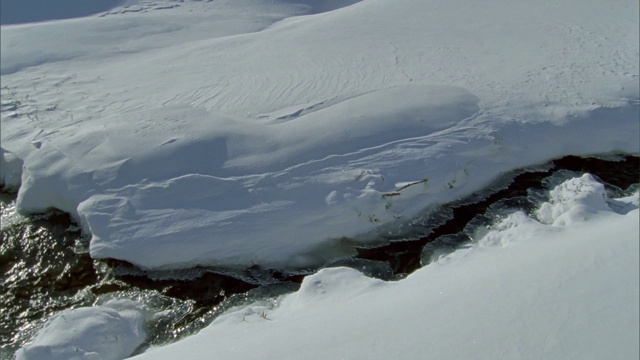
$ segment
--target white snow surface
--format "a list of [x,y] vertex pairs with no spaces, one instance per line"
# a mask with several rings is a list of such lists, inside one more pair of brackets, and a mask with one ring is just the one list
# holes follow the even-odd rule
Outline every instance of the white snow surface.
[[634,359],[640,357],[639,272],[640,263],[638,193],[625,199],[606,199],[602,186],[589,175],[563,183],[552,192],[550,201],[541,208],[553,207],[558,210],[546,217],[554,224],[541,223],[521,212],[511,214],[495,225],[487,235],[423,268],[397,283],[368,278],[355,270],[346,268],[327,268],[305,278],[299,291],[281,298],[275,307],[256,305],[236,309],[223,315],[198,334],[168,346],[152,349],[135,359],[296,359]]
[[16,352],[16,360],[117,360],[129,357],[138,346],[145,340],[146,334],[143,328],[144,312],[140,305],[130,300],[114,300],[101,306],[86,307],[63,311],[51,317],[30,344]]
[[53,207],[71,213],[92,236],[89,250],[94,258],[120,258],[145,268],[178,268],[198,265],[300,267],[316,265],[341,254],[337,249],[345,237],[363,243],[390,231],[395,232],[429,206],[460,198],[489,184],[499,173],[562,156],[619,151],[637,154],[640,150],[638,1],[632,0],[519,1],[362,0],[300,1],[293,0],[137,1],[93,16],[31,24],[1,26],[2,121],[0,181],[19,190],[16,207],[22,212],[40,212]]

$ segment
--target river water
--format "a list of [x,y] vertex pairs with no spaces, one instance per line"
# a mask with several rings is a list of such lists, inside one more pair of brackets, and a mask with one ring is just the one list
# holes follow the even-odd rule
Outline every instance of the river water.
[[[148,273],[124,262],[114,260],[96,261],[88,255],[87,240],[67,214],[56,212],[26,217],[16,214],[14,194],[0,193],[0,208],[2,227],[0,234],[0,358],[10,358],[16,349],[27,343],[49,316],[65,309],[101,304],[113,298],[133,299],[143,304],[154,315],[148,317],[146,324],[148,339],[138,352],[149,346],[167,343],[197,331],[230,307],[257,301],[274,302],[277,296],[297,290],[304,276],[318,269],[291,272],[286,269],[263,269],[255,265],[240,272],[201,267],[180,271]],[[382,246],[354,249],[356,254],[353,258],[339,259],[324,266],[347,266],[355,268],[370,276],[388,280],[399,280],[444,253],[465,245],[481,230],[490,226],[500,217],[515,210],[523,210],[530,213],[546,198],[547,191],[566,179],[589,172],[603,181],[611,197],[621,196],[637,190],[640,179],[640,158],[634,156],[609,155],[587,158],[569,156],[534,168],[518,170],[503,176],[487,189],[455,202],[435,209],[415,224],[410,232],[393,238],[381,239]]]

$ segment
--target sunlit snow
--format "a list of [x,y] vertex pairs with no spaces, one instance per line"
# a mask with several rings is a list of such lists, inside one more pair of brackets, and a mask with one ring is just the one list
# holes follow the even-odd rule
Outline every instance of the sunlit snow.
[[[61,13],[3,0],[0,50],[2,78],[0,184],[18,190],[17,211],[28,214],[54,208],[70,213],[91,238],[91,257],[121,259],[146,269],[188,268],[193,266],[302,268],[320,265],[343,255],[335,244],[365,244],[385,234],[402,234],[406,224],[431,206],[450,202],[482,189],[502,173],[562,156],[613,152],[640,153],[639,12],[638,1],[546,0],[531,2],[500,0],[324,0],[107,1],[85,9],[72,8],[70,0],[59,0]],[[561,185],[533,220],[519,212],[507,218],[470,250],[455,252],[398,283],[383,283],[347,269],[324,270],[306,279],[300,292],[285,298],[278,309],[241,309],[222,318],[195,337],[145,356],[153,358],[210,358],[214,348],[221,358],[298,358],[305,353],[310,358],[422,358],[428,353],[441,358],[622,358],[638,356],[638,201],[602,199],[600,186],[588,175]],[[38,343],[70,350],[86,337],[82,333],[50,336],[45,330],[61,327],[60,313],[22,354],[40,354]],[[81,322],[94,316],[118,317],[108,309],[72,310],[68,315]],[[111,352],[105,343],[97,343],[96,354]],[[103,329],[88,321],[85,334]],[[128,356],[135,343],[130,344],[115,357]]]
[[[464,1],[335,1],[313,7],[315,3],[248,1],[182,2],[174,8],[140,1],[144,11],[130,12],[118,7],[100,16],[60,21],[2,27],[2,181],[15,187],[21,175],[17,207],[22,212],[38,212],[54,207],[73,214],[92,237],[90,251],[95,258],[118,258],[146,268],[177,268],[197,265],[238,266],[252,265],[300,267],[320,264],[336,253],[322,250],[345,236],[358,243],[376,237],[379,232],[397,231],[428,205],[450,201],[482,188],[500,173],[567,154],[638,151],[638,66],[637,1],[620,1],[603,8],[600,3],[560,2],[515,3],[496,0],[481,3]],[[290,17],[305,11],[318,14]],[[417,184],[400,189],[395,184]]]

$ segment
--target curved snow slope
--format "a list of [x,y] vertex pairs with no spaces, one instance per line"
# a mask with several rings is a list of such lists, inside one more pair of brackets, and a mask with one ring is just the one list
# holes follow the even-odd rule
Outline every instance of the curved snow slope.
[[[2,28],[2,182],[20,187],[17,205],[22,212],[33,212],[55,207],[74,214],[92,236],[90,250],[93,257],[114,257],[148,268],[171,268],[206,265],[308,266],[338,255],[346,236],[365,242],[381,233],[402,231],[401,226],[430,205],[450,201],[484,187],[501,172],[565,155],[614,151],[639,152],[638,3],[632,0],[611,2],[606,8],[596,1],[540,1],[534,5],[504,0],[485,1],[383,0],[309,2],[245,0],[237,2],[184,2],[180,7],[142,13],[117,13],[104,17]],[[325,10],[332,11],[297,17],[291,15]]]
[[605,200],[604,187],[587,174],[558,186],[551,194],[551,200],[539,211],[546,223],[538,222],[519,211],[495,225],[487,235],[466,249],[461,249],[417,271],[402,281],[389,283],[366,277],[355,270],[344,268],[325,269],[305,278],[299,291],[280,299],[275,308],[256,305],[235,310],[220,317],[198,334],[167,346],[151,350],[135,359],[265,359],[310,359],[634,359],[639,357],[639,253],[638,193],[629,199]]
[[[130,5],[114,8],[108,12],[91,17],[52,22],[7,26],[2,27],[0,47],[2,60],[0,71],[2,75],[11,74],[30,67],[58,62],[67,62],[74,70],[59,73],[62,77],[54,84],[63,85],[58,81],[75,75],[80,69],[76,64],[69,61],[88,60],[98,61],[92,66],[98,66],[117,57],[127,57],[146,51],[199,40],[241,34],[261,30],[284,18],[303,13],[308,8],[301,5],[297,6],[265,0],[217,0],[213,3],[196,0],[179,1],[175,0],[129,0]],[[63,7],[71,12],[67,17],[73,17],[73,7]]]

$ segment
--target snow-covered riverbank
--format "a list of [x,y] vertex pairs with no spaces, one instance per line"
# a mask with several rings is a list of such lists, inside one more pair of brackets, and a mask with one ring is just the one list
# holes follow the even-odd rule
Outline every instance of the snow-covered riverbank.
[[[622,199],[607,199],[602,185],[588,175],[566,181],[556,187],[533,219],[521,212],[515,212],[495,224],[488,233],[475,239],[470,245],[442,257],[399,282],[386,282],[366,277],[356,270],[344,268],[325,269],[305,279],[300,290],[266,306],[258,304],[230,311],[198,334],[171,345],[149,350],[139,359],[214,358],[237,359],[321,359],[334,358],[401,359],[432,358],[515,358],[530,359],[605,358],[632,359],[638,357],[639,319],[639,258],[638,193]],[[121,313],[105,307],[85,308],[68,312],[67,318],[54,317],[32,344],[19,353],[18,359],[67,359],[74,355],[116,359],[133,350],[132,341],[142,342],[140,319],[144,311],[120,304]],[[110,314],[109,322],[101,319]]]
[[[382,233],[402,232],[402,226],[430,205],[451,201],[482,188],[502,172],[569,154],[601,153],[611,151],[638,153],[638,22],[636,1],[621,1],[604,8],[595,2],[516,4],[500,0],[484,3],[425,1],[364,1],[336,10],[274,22],[301,11],[302,6],[280,1],[272,7],[259,0],[232,3],[183,2],[176,8],[135,12],[115,11],[105,16],[2,28],[2,180],[9,185],[20,186],[17,207],[28,212],[55,207],[76,216],[91,235],[91,256],[118,258],[146,268],[178,268],[198,265],[241,266],[252,264],[299,267],[319,264],[335,256],[336,241],[366,242]],[[235,28],[207,20],[218,12],[247,26]],[[231,37],[220,28],[245,34]]]

